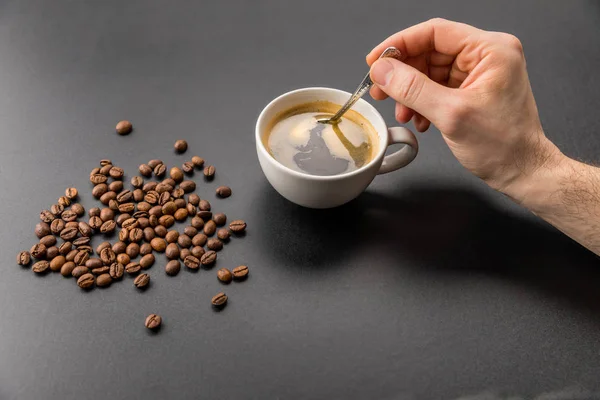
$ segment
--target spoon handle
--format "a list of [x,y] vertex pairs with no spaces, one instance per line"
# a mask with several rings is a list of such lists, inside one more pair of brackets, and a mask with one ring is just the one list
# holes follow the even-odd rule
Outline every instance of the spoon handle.
[[[350,98],[334,116],[330,118],[330,121],[335,122],[339,120],[343,114],[344,114],[372,87],[373,83],[368,72]],[[389,47],[383,51],[379,58],[390,57],[395,58],[400,60],[401,54],[397,48],[393,47]]]

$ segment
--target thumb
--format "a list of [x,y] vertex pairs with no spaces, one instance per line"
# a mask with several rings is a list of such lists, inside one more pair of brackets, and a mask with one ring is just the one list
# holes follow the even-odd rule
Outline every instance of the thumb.
[[431,80],[427,76],[416,69],[400,61],[390,58],[383,58],[373,63],[370,73],[371,78],[376,85],[389,96],[398,102],[414,110],[428,119],[435,124],[439,126],[440,118],[443,118],[445,107],[443,107],[453,100],[457,94],[451,89],[443,86]]

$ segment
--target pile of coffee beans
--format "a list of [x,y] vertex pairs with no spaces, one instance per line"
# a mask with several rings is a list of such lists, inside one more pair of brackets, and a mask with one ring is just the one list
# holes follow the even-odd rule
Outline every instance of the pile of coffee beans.
[[[40,213],[40,221],[33,230],[39,241],[17,255],[17,264],[30,267],[35,274],[58,272],[64,277],[72,277],[81,289],[90,290],[96,287],[105,288],[129,275],[133,277],[133,285],[140,290],[146,290],[150,284],[150,276],[147,272],[156,262],[155,253],[164,253],[168,261],[164,268],[168,276],[176,276],[184,266],[189,270],[210,269],[217,262],[217,253],[222,251],[231,238],[243,236],[247,224],[241,219],[233,220],[227,225],[228,216],[221,212],[214,213],[210,201],[195,193],[196,183],[187,177],[193,174],[195,169],[202,170],[206,180],[215,176],[215,166],[206,166],[203,158],[195,156],[180,167],[169,168],[158,158],[139,165],[139,174],[130,178],[128,186],[125,182],[125,171],[105,158],[90,173],[91,193],[102,205],[88,209],[86,218],[84,206],[76,202],[80,194],[76,188],[67,188],[64,195],[58,198],[56,203]],[[243,265],[230,270],[222,268],[217,271],[217,279],[224,283],[244,280],[248,274],[248,267]],[[160,326],[162,318],[152,313],[146,321],[146,327],[153,330]],[[210,300],[216,309],[226,306],[227,295],[219,293]],[[233,192],[227,185],[216,188],[216,198],[228,198]],[[173,148],[179,153],[184,153],[188,147],[187,141],[177,140]],[[122,120],[116,128],[119,133],[131,132],[131,124]],[[91,238],[98,235],[107,239],[94,249],[91,246]],[[176,228],[175,223],[187,223],[180,232]]]

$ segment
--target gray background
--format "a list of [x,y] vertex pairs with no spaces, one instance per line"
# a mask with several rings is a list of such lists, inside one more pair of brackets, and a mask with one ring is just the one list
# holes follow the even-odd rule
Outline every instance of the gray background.
[[[420,136],[421,153],[416,161],[402,171],[377,178],[364,195],[342,208],[326,211],[303,210],[280,197],[263,178],[255,155],[253,129],[258,112],[274,97],[293,88],[322,85],[351,91],[367,69],[363,58],[373,46],[393,32],[434,16],[460,20],[485,29],[514,32],[524,43],[531,79],[546,132],[568,155],[597,163],[600,146],[600,4],[596,1],[323,1],[46,1],[0,0],[0,239],[2,243],[0,290],[0,399],[213,398],[452,399],[464,396],[485,397],[487,393],[533,397],[546,393],[600,392],[600,271],[597,258],[469,175],[453,158],[435,128]],[[131,177],[139,164],[157,156],[173,166],[198,153],[217,166],[217,180],[207,185],[196,174],[200,194],[212,200],[217,184],[232,185],[234,196],[213,202],[216,209],[249,222],[248,236],[231,242],[219,256],[218,267],[247,263],[252,273],[247,282],[225,287],[231,302],[221,314],[210,309],[210,297],[223,288],[211,270],[165,277],[163,258],[149,271],[154,282],[148,291],[138,294],[129,279],[108,289],[83,293],[72,280],[53,274],[42,277],[15,265],[15,253],[32,245],[39,211],[50,206],[69,185],[80,189],[86,209],[95,205],[87,175],[101,158],[109,157]],[[145,316],[153,311],[165,317],[162,332],[153,336],[143,326]],[[123,117],[132,120],[136,130],[125,138],[114,134],[114,124]],[[174,155],[171,144],[179,138],[187,139],[191,147],[185,157]],[[390,124],[394,123],[391,101],[376,104]]]

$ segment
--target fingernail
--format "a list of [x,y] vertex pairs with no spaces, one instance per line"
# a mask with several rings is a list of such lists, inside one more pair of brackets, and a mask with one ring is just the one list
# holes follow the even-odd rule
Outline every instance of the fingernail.
[[372,80],[379,86],[387,86],[391,79],[393,75],[394,69],[392,63],[388,60],[382,59],[375,62],[372,67],[370,75]]

